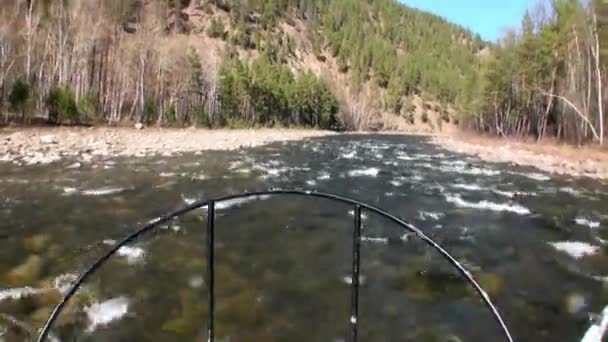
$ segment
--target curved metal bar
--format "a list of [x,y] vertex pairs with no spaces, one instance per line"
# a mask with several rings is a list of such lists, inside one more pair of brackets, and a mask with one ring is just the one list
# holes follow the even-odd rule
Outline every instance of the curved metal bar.
[[359,201],[342,196],[329,193],[303,190],[269,189],[271,190],[250,192],[225,196],[214,199],[198,201],[186,207],[160,217],[150,222],[146,225],[123,239],[97,261],[79,277],[64,296],[61,302],[56,306],[41,332],[37,341],[41,342],[45,340],[53,324],[69,300],[89,277],[95,273],[105,262],[121,248],[162,224],[191,211],[207,206],[212,202],[216,203],[236,199],[272,195],[296,195],[328,199],[348,204],[359,206],[386,218],[419,237],[428,245],[434,249],[445,259],[457,269],[463,278],[469,282],[482,299],[484,303],[491,311],[495,319],[500,326],[505,336],[509,342],[513,342],[512,336],[502,317],[488,295],[474,278],[471,273],[446,250],[421,230],[413,225],[382,209]]

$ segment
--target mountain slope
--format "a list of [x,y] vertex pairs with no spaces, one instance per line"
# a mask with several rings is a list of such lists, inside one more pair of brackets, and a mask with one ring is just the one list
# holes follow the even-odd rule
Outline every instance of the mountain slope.
[[[352,129],[436,129],[451,119],[452,109],[463,95],[461,90],[476,74],[478,52],[484,48],[483,42],[465,30],[438,17],[403,6],[391,0],[137,0],[73,0],[62,3],[37,0],[30,10],[28,2],[13,0],[0,6],[0,18],[14,18],[0,28],[4,44],[13,55],[7,54],[3,60],[17,60],[10,68],[0,59],[1,104],[12,113],[45,112],[61,119],[119,121],[127,119],[150,122],[187,124],[195,122],[214,125],[288,124],[313,125],[334,122],[330,117],[337,116],[336,125]],[[28,86],[29,99],[19,102],[19,86]],[[43,53],[44,46],[56,48]],[[274,118],[273,109],[280,113]]]

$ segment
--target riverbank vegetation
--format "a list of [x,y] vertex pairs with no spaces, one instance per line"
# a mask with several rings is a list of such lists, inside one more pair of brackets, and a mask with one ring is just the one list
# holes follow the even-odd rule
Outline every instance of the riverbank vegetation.
[[479,64],[479,69],[467,88],[468,96],[463,99],[462,113],[469,126],[477,130],[501,136],[535,137],[540,140],[547,136],[578,144],[591,141],[602,144],[606,136],[606,78],[608,31],[608,5],[599,1],[555,0],[540,3],[523,17],[520,30],[509,30],[493,49],[491,54]]

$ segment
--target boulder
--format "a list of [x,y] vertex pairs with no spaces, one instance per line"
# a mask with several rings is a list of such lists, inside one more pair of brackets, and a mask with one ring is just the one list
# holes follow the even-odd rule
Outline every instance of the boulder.
[[39,234],[25,238],[23,242],[25,249],[31,252],[36,253],[42,253],[46,248],[51,237],[47,234]]
[[564,300],[565,308],[568,313],[575,315],[583,312],[587,309],[588,305],[584,296],[578,293],[569,293]]
[[144,129],[144,127],[145,127],[143,123],[139,122],[135,124],[134,127],[135,129],[140,130]]
[[43,260],[40,256],[36,255],[32,255],[27,258],[25,262],[19,265],[7,273],[6,278],[7,285],[14,287],[18,287],[30,285],[36,282],[39,278],[42,272],[43,266]]
[[495,298],[501,294],[504,287],[504,280],[502,276],[496,273],[481,272],[476,274],[476,278],[484,290],[490,297]]
[[50,135],[40,136],[40,143],[43,144],[47,145],[52,144],[57,144],[57,138],[54,136]]
[[74,163],[66,167],[66,169],[77,169],[81,167],[81,163],[77,162]]

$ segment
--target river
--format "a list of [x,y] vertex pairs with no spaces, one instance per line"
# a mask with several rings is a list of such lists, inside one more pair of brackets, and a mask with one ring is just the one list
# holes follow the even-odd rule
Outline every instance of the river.
[[[160,158],[115,158],[69,169],[73,161],[66,160],[49,165],[21,167],[9,164],[0,165],[0,341],[21,341],[45,320],[61,294],[74,278],[120,238],[154,218],[202,198],[268,188],[304,188],[345,195],[381,207],[414,224],[453,253],[478,278],[497,305],[517,341],[579,341],[589,324],[589,313],[599,313],[608,302],[608,249],[608,184],[589,179],[576,179],[542,173],[535,169],[483,162],[477,159],[444,151],[427,143],[424,137],[342,135],[226,152],[207,152]],[[321,200],[286,196],[218,204],[216,240],[216,339],[223,341],[348,341],[350,316],[350,284],[353,208]],[[172,222],[117,253],[81,290],[58,321],[52,336],[62,341],[206,341],[206,262],[205,233],[206,211],[198,210]],[[448,264],[419,240],[383,219],[364,211],[361,274],[359,336],[361,341],[501,341],[501,332],[490,313]]]

